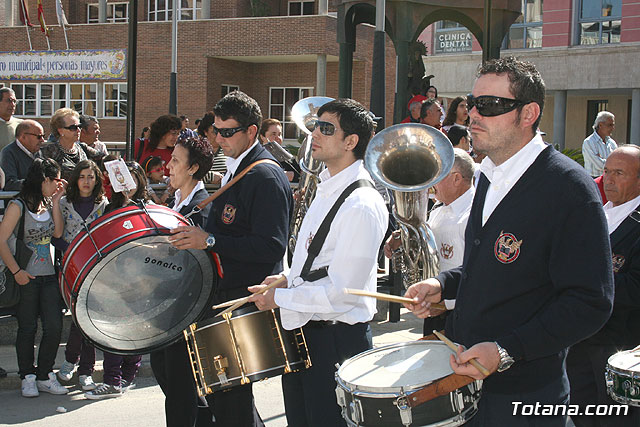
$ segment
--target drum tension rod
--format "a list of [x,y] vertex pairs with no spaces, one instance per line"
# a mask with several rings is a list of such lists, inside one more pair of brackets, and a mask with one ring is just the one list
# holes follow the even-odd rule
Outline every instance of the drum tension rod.
[[145,204],[142,202],[138,202],[136,205],[139,203],[139,207],[144,211],[147,216],[151,221],[155,230],[159,235],[162,234],[160,231],[158,226],[154,219],[153,219],[146,208]]
[[83,226],[86,232],[98,255],[98,259],[101,260],[103,259],[103,256],[100,251],[96,243],[93,238],[89,228],[85,220],[83,220]]

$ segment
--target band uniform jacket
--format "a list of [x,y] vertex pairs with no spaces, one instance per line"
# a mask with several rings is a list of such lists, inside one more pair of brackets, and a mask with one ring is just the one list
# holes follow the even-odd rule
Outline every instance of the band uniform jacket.
[[[256,166],[218,198],[213,202],[205,230],[214,235],[216,242],[213,249],[220,257],[224,277],[218,281],[217,299],[228,300],[248,295],[247,287],[261,283],[266,276],[279,273],[283,270],[282,262],[287,244],[289,232],[289,223],[293,207],[293,199],[289,183],[282,169],[277,163],[264,163]],[[276,160],[258,143],[241,162],[236,173],[240,173],[251,164],[260,159]]]
[[[600,199],[592,180],[579,165],[549,146],[540,154],[495,209],[482,227],[482,213],[489,180],[481,174],[466,231],[464,261],[461,267],[443,272],[437,278],[443,286],[443,298],[456,300],[456,307],[447,320],[446,333],[449,338],[468,347],[480,342],[498,342],[517,361],[511,368],[501,373],[497,372],[485,379],[482,389],[497,393],[531,392],[566,377],[564,365],[568,347],[592,335],[602,327],[610,315],[613,296],[613,280],[608,230]],[[568,383],[562,380],[564,390],[557,391],[568,394]]]

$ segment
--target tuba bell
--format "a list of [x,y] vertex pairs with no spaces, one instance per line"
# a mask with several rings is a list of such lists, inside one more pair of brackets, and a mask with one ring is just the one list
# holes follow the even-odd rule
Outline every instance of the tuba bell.
[[401,231],[402,245],[394,254],[392,260],[393,272],[401,271],[404,286],[435,276],[439,271],[438,255],[434,237],[426,222],[428,211],[428,190],[447,176],[453,166],[454,158],[453,148],[447,137],[440,131],[428,125],[408,123],[391,126],[376,134],[369,143],[365,153],[365,166],[373,178],[392,191],[395,200],[393,212]]
[[318,182],[318,176],[324,168],[324,163],[313,159],[312,154],[312,138],[311,134],[318,119],[317,111],[323,105],[335,99],[327,97],[316,96],[301,99],[293,105],[291,112],[291,118],[302,131],[307,135],[298,152],[297,159],[301,170],[299,183],[297,193],[295,199],[294,210],[290,225],[290,235],[288,245],[290,256],[293,254],[297,240],[298,233],[304,217],[315,195]]

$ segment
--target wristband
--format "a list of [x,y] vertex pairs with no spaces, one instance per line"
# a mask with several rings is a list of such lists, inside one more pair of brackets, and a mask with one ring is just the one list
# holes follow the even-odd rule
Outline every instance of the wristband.
[[14,273],[12,273],[13,276],[17,275],[21,270],[22,272],[22,270],[20,267],[19,270]]

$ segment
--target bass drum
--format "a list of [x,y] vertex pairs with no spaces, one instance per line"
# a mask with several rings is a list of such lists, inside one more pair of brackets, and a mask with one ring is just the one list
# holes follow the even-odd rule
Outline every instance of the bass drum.
[[203,250],[177,250],[169,242],[170,229],[190,224],[182,215],[166,207],[155,205],[122,207],[99,218],[92,223],[72,241],[62,260],[60,278],[61,292],[77,326],[88,340],[98,348],[117,354],[145,354],[168,345],[183,336],[182,331],[198,319],[210,306],[210,301],[217,279],[210,254]]

